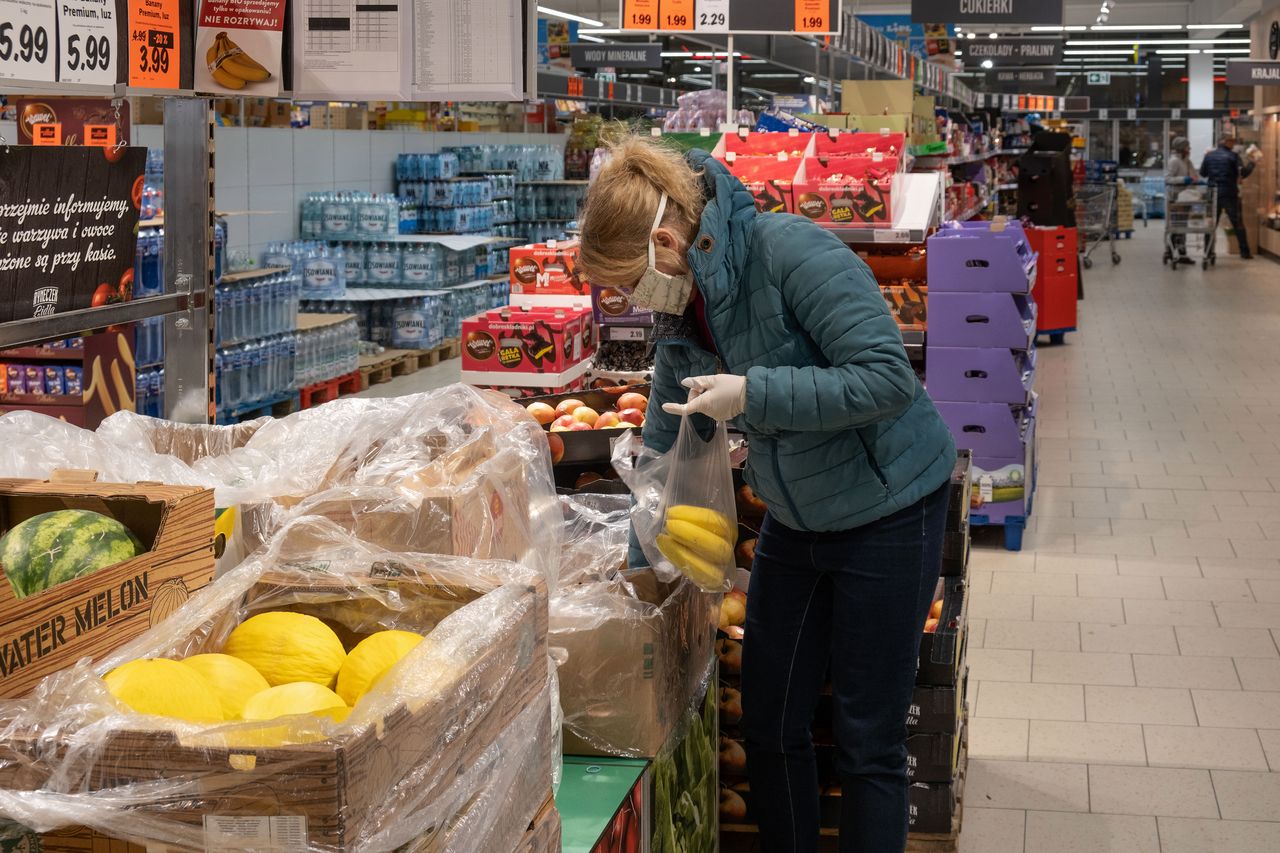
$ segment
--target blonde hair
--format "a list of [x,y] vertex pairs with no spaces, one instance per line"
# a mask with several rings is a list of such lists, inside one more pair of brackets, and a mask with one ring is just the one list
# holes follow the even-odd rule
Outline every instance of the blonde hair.
[[653,222],[662,194],[666,193],[668,200],[662,223],[682,238],[686,245],[678,250],[656,245],[656,260],[683,269],[688,266],[683,253],[696,233],[705,204],[700,174],[692,168],[677,149],[656,139],[627,135],[608,145],[609,160],[600,170],[589,191],[581,218],[581,246],[579,265],[588,280],[602,286],[630,286],[636,283],[648,267],[647,253]]

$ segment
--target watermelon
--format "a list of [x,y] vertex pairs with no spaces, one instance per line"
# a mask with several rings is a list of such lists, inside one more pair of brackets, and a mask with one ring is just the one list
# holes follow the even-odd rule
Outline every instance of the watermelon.
[[69,509],[41,514],[22,521],[0,536],[0,564],[9,580],[16,596],[20,599],[98,570],[133,558],[146,551],[140,541],[125,525],[110,517],[93,511]]

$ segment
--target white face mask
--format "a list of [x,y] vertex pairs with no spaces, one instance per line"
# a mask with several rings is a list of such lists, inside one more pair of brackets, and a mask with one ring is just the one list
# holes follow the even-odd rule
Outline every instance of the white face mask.
[[634,305],[662,313],[682,315],[688,306],[692,292],[693,280],[691,273],[669,275],[658,270],[655,265],[655,246],[652,233],[660,226],[668,198],[664,192],[661,198],[652,227],[648,247],[648,268],[632,291],[631,300]]

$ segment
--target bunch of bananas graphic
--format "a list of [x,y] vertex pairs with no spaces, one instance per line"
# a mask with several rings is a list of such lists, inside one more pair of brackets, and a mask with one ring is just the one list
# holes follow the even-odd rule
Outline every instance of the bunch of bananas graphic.
[[270,76],[269,70],[253,59],[229,38],[226,32],[219,32],[206,53],[208,68],[214,80],[222,87],[235,90],[242,89],[247,83],[267,80]]

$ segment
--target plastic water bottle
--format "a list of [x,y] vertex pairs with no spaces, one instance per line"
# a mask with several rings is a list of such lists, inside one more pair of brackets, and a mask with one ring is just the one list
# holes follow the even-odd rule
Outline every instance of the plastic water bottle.
[[396,245],[387,243],[378,243],[372,245],[366,253],[366,267],[365,280],[367,285],[378,287],[386,287],[398,284],[401,280],[401,263],[400,254]]

